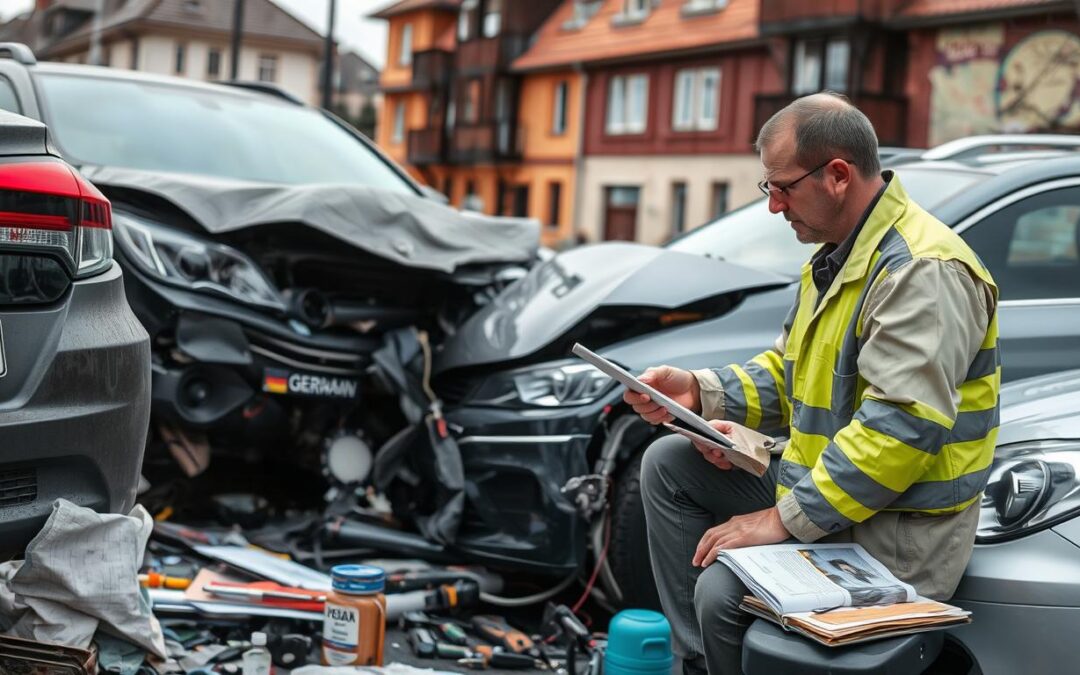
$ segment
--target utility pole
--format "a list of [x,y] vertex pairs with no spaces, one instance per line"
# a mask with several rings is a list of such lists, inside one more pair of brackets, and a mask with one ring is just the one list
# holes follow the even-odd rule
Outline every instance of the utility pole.
[[230,80],[238,80],[238,75],[241,45],[243,29],[244,11],[244,6],[245,0],[234,0],[234,9],[231,48]]
[[105,0],[97,0],[95,10],[92,26],[89,55],[89,63],[93,65],[102,65],[101,46],[101,34],[103,22],[104,8]]
[[333,80],[335,56],[334,39],[334,31],[336,7],[336,0],[329,0],[329,6],[328,29],[325,37],[322,92],[322,107],[327,110],[331,109],[333,102]]

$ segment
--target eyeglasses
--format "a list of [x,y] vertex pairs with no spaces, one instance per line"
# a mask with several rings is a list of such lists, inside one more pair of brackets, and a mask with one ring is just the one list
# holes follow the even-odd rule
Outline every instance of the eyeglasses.
[[[760,181],[757,186],[762,193],[767,196],[771,196],[775,192],[786,195],[789,189],[793,187],[798,183],[826,166],[834,160],[830,159],[819,166],[807,172],[798,178],[790,182],[783,186],[772,184],[767,180]],[[847,163],[854,164],[849,160],[842,160]]]

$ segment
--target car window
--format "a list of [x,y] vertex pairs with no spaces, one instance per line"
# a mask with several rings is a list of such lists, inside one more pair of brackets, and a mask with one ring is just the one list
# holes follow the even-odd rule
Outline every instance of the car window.
[[0,76],[0,109],[15,113],[22,114],[21,106],[12,84],[8,78],[4,76]]
[[48,114],[47,121],[59,147],[75,163],[214,176],[282,184],[352,183],[415,194],[413,187],[373,150],[315,109],[299,106],[268,96],[258,96],[225,88],[214,90],[131,80],[42,73],[38,75]]
[[[787,220],[780,214],[769,213],[767,200],[761,199],[694,230],[669,244],[671,249],[739,262],[744,265],[768,271],[797,275],[802,264],[810,257],[817,245],[799,244]],[[964,171],[926,170],[910,167],[897,170],[903,185],[909,196],[926,209],[930,210],[986,175],[981,173]]]
[[1080,187],[1069,187],[1040,193],[1024,199],[995,212],[962,233],[963,237],[993,274],[1003,300],[1051,299],[1080,297]]

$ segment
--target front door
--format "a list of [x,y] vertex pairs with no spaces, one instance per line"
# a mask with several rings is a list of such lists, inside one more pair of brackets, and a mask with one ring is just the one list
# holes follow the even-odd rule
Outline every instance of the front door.
[[636,228],[640,188],[633,186],[605,187],[604,240],[617,240],[632,241],[636,240]]

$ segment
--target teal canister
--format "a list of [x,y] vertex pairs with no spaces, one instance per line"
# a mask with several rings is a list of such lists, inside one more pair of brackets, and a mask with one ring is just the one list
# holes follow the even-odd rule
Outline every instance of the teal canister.
[[621,611],[613,617],[609,625],[607,646],[604,658],[604,675],[670,675],[673,663],[670,624],[662,614],[650,610],[630,609]]

